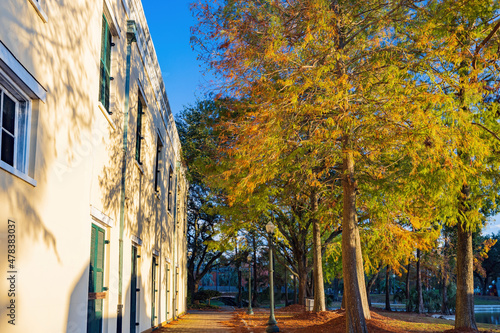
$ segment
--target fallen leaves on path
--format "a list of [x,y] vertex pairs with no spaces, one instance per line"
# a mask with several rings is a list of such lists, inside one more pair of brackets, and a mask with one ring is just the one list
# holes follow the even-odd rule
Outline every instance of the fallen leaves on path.
[[[286,333],[345,333],[345,311],[341,310],[317,312],[306,312],[304,306],[298,305],[292,305],[275,311],[275,317],[281,332]],[[372,319],[367,321],[368,329],[370,333],[428,333],[426,332],[466,333],[466,331],[460,331],[454,330],[450,322],[445,320],[433,319],[426,315],[386,313],[382,311],[371,311]],[[265,331],[269,317],[269,310],[265,309],[254,309],[254,315],[249,315],[242,311],[236,312],[233,319],[227,326],[234,328],[237,333],[260,333]],[[483,330],[480,332],[500,332],[500,331]]]

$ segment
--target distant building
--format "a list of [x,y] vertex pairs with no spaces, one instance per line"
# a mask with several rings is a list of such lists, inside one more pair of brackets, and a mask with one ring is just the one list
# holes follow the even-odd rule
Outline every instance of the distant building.
[[181,146],[153,45],[140,0],[55,1],[51,0],[1,0],[0,5],[0,228],[1,309],[0,332],[39,332],[44,333],[73,332],[149,332],[186,311],[186,207],[187,183],[181,162]]

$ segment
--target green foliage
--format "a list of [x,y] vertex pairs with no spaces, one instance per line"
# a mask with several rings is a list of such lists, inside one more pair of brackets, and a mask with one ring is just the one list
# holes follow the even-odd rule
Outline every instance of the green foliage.
[[[500,2],[492,0],[455,1],[445,0],[380,2],[376,0],[352,1],[309,0],[272,1],[221,0],[201,2],[193,7],[200,24],[193,29],[195,46],[200,48],[200,56],[220,80],[225,111],[209,119],[217,123],[216,156],[206,170],[211,187],[220,189],[227,218],[220,232],[230,235],[239,229],[252,227],[260,231],[268,218],[278,222],[280,245],[294,252],[294,265],[310,258],[310,221],[321,221],[322,240],[330,245],[325,252],[326,280],[341,275],[341,260],[351,260],[342,267],[356,267],[357,256],[342,254],[336,233],[343,224],[355,220],[359,228],[366,273],[388,264],[400,275],[403,266],[413,259],[415,249],[426,251],[436,248],[443,225],[455,226],[460,223],[467,232],[480,230],[487,216],[495,213],[500,181],[500,136],[498,79],[499,75],[498,38]],[[448,262],[433,259],[433,269],[449,272],[453,259],[445,248],[442,253],[434,252],[434,257],[443,256]],[[436,309],[438,296],[432,289],[424,296],[429,309]],[[355,191],[356,203],[342,206]],[[355,167],[346,174],[347,162]]]
[[200,303],[196,304],[191,304],[187,307],[192,310],[215,310],[220,308],[219,306],[215,305],[207,304],[203,303]]
[[[440,289],[431,289],[429,290],[423,289],[422,294],[425,311],[433,313],[434,312],[440,312],[442,304],[442,297]],[[405,296],[403,291],[398,291],[398,299],[404,300],[406,304],[410,303],[409,304],[411,311],[416,312],[418,305],[418,294],[416,289],[411,289],[410,294],[410,300],[405,300]],[[448,307],[452,312],[455,311],[456,303],[456,285],[452,283],[448,285],[447,289]]]
[[203,301],[207,301],[215,297],[221,296],[221,294],[219,291],[213,290],[201,290],[194,294],[194,295],[193,299],[196,300]]

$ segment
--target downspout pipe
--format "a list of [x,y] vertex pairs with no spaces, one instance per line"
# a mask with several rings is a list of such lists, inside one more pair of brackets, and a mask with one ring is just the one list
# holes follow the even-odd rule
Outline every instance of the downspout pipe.
[[174,289],[173,319],[176,320],[178,315],[178,284],[179,286],[178,277],[179,279],[178,272],[178,265],[177,242],[177,222],[178,224],[177,217],[177,187],[178,175],[180,164],[179,162],[176,162],[175,168],[174,199],[173,212],[174,224],[174,228],[173,232],[174,236],[173,242],[174,248],[174,256],[173,254],[174,262]]
[[130,79],[132,43],[137,41],[136,38],[136,34],[137,30],[135,21],[131,20],[127,20],[127,47],[126,70],[125,93],[124,119],[123,132],[123,150],[122,159],[121,182],[120,218],[119,241],[119,272],[118,294],[117,317],[117,333],[122,333],[123,313],[123,247],[124,227],[125,205],[125,185],[127,161],[127,150],[129,111]]

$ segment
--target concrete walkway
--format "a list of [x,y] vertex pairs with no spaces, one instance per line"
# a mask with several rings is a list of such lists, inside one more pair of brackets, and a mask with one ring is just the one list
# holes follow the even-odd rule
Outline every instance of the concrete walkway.
[[221,333],[234,332],[234,330],[222,324],[221,322],[231,320],[233,315],[233,311],[204,311],[190,310],[187,314],[177,321],[172,322],[166,326],[154,332],[161,332],[196,333]]

